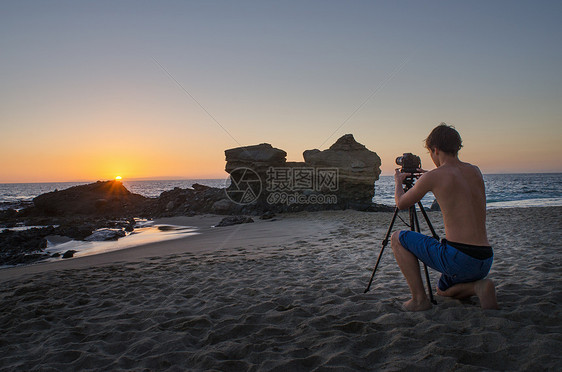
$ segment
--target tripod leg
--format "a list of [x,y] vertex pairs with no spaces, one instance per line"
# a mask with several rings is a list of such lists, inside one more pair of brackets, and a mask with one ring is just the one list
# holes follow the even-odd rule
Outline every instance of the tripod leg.
[[433,237],[437,240],[439,240],[439,238],[434,229],[430,221],[428,216],[423,207],[420,200],[418,203],[420,210],[431,232]]
[[[423,264],[424,268],[425,276],[427,284],[430,302],[434,304],[438,303],[434,299],[433,295],[427,266],[425,263]],[[413,222],[415,222],[415,227],[417,232],[420,232],[420,228],[419,221],[418,217],[416,213],[415,206],[412,207],[412,211],[413,209],[412,218]],[[422,213],[426,218],[426,222],[430,223],[429,222],[426,215],[422,205],[421,206],[421,202],[418,203],[422,212]],[[428,225],[432,227],[430,229],[434,235],[435,237],[435,233],[432,226]],[[413,231],[414,229],[414,223],[412,223],[411,228]]]
[[377,259],[376,264],[375,266],[368,285],[364,291],[364,293],[367,293],[370,289],[370,287],[373,281],[374,277],[382,256],[383,252],[385,248],[388,243],[390,235],[392,231],[392,228],[395,222],[399,209],[396,207],[390,224],[386,234],[385,237],[382,242],[382,246]]
[[[439,241],[439,237],[436,233],[431,223],[427,214],[424,209],[422,204],[420,200],[418,203],[420,210],[426,222],[426,223],[430,230],[434,238]],[[426,270],[426,277],[428,284],[428,286],[430,286],[429,281],[429,277],[427,271],[427,267]],[[430,288],[430,292],[431,298],[432,303],[436,303],[434,299]]]
[[430,302],[434,304],[437,304],[436,300],[435,300],[433,295],[431,286],[430,281],[430,279],[427,266],[428,265],[424,264],[424,268],[427,285],[429,294]]

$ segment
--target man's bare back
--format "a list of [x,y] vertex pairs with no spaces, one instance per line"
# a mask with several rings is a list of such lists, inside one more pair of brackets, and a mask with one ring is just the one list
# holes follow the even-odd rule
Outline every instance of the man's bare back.
[[483,177],[479,169],[471,164],[462,162],[458,161],[445,164],[425,174],[424,177],[430,177],[432,186],[431,190],[436,198],[442,211],[445,229],[446,239],[450,241],[467,244],[482,246],[490,245],[487,238],[486,225],[486,201]]

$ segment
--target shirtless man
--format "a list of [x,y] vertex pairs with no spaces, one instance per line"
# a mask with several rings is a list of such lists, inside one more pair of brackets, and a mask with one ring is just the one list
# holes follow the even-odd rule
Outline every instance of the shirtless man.
[[482,175],[478,167],[458,160],[458,152],[463,145],[459,134],[454,128],[442,123],[434,129],[427,138],[425,144],[437,168],[428,172],[419,169],[422,174],[410,190],[404,193],[403,186],[404,179],[412,174],[402,173],[397,169],[395,175],[395,199],[397,208],[404,210],[417,203],[429,191],[433,192],[442,211],[446,238],[440,242],[433,238],[411,231],[397,231],[392,235],[391,244],[397,262],[406,279],[412,295],[411,299],[403,304],[406,309],[412,311],[428,310],[432,306],[425,292],[420,272],[418,259],[442,274],[437,287],[437,294],[460,299],[477,295],[483,309],[498,309],[494,283],[486,278],[493,260],[493,253],[487,238],[486,225],[486,204],[485,189]]

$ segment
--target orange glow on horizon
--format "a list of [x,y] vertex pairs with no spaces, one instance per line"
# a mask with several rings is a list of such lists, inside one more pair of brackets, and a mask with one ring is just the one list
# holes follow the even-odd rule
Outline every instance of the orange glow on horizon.
[[[52,137],[53,148],[47,152],[41,144],[29,139],[30,147],[23,151],[18,146],[19,142],[13,141],[0,148],[0,183],[53,182],[94,182],[100,180],[130,181],[135,180],[206,179],[226,179],[224,150],[239,146],[231,141],[214,139],[202,135],[197,141],[179,136],[161,138],[155,135],[149,139],[142,137],[140,131],[131,134],[134,140],[124,143],[94,139],[95,143],[64,141]],[[462,160],[478,165],[483,173],[561,172],[559,158],[562,154],[557,136],[547,139],[529,137],[525,139],[481,136],[477,134],[468,134],[463,138],[465,146],[458,155]],[[382,161],[382,175],[392,175],[396,167],[395,158],[405,152],[412,152],[422,157],[422,168],[427,169],[435,168],[420,139],[426,134],[419,131],[398,144],[375,137],[370,131],[354,133],[355,139],[380,156]],[[265,141],[287,152],[287,161],[303,161],[302,151],[313,148],[306,139],[301,142],[281,138],[275,139],[269,138]],[[248,145],[264,142],[255,136],[243,144]],[[328,148],[336,139],[331,139],[321,150]]]

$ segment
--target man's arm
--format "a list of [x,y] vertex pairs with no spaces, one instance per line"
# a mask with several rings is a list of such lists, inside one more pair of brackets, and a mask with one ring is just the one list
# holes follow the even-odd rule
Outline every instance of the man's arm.
[[432,178],[431,172],[425,173],[420,177],[412,188],[405,193],[403,189],[403,183],[406,177],[410,176],[410,174],[401,173],[399,170],[396,170],[395,177],[395,199],[396,205],[400,210],[404,210],[420,201],[427,192],[431,191]]

